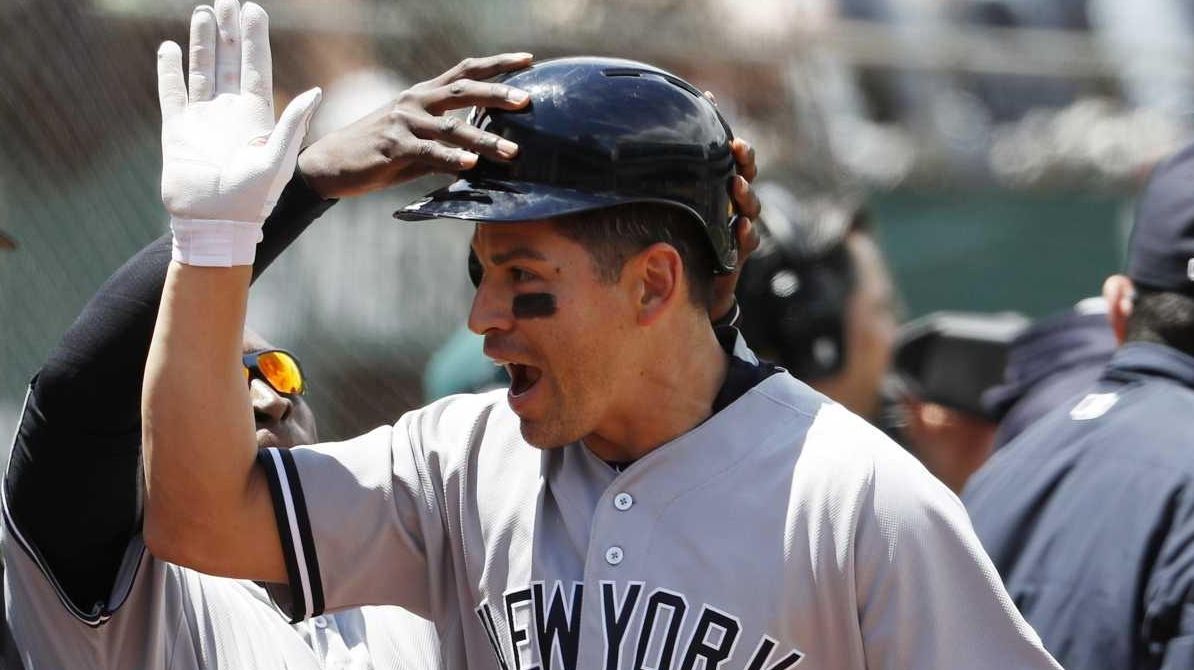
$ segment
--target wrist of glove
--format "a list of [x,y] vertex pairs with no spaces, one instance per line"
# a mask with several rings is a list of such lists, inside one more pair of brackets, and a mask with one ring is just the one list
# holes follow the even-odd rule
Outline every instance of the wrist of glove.
[[255,50],[248,49],[241,70],[256,73],[235,90],[190,99],[182,73],[180,47],[169,41],[159,49],[159,91],[162,108],[162,202],[172,219],[172,260],[188,265],[218,267],[252,265],[265,220],[292,175],[307,126],[322,94],[317,87],[292,99],[275,124],[269,84],[268,41],[259,22],[251,41],[258,46]]
[[[174,170],[163,169],[163,200],[171,214],[172,260],[187,265],[207,267],[230,267],[254,264],[257,244],[263,239],[262,229],[265,220],[272,211],[281,192],[293,171],[293,159],[289,159],[290,171],[277,170],[269,183],[260,182],[256,188],[242,188],[233,193],[221,193],[216,188],[209,192],[185,187],[188,176],[199,184],[205,181],[196,178],[195,163],[187,165],[180,178]],[[177,196],[169,199],[166,194]]]
[[262,223],[232,221],[173,218],[170,223],[173,236],[172,259],[182,264],[206,267],[229,267],[253,264],[257,245],[262,239]]

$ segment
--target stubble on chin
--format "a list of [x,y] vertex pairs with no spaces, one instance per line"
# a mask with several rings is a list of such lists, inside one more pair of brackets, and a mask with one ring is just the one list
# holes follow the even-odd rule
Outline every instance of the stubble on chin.
[[533,447],[544,450],[558,448],[575,441],[567,439],[561,435],[562,431],[547,425],[543,422],[532,422],[520,418],[520,431],[524,440]]

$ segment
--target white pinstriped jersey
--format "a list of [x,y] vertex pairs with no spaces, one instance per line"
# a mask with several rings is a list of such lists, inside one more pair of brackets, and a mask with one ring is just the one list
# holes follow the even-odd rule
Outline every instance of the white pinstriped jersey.
[[[695,668],[732,670],[831,669],[1040,669],[1057,667],[1010,602],[955,496],[878,431],[786,374],[776,373],[697,427],[620,471],[599,460],[580,443],[550,450],[536,450],[521,438],[518,421],[501,393],[450,397],[347,443],[262,453],[271,480],[290,573],[290,588],[271,588],[278,600],[300,615],[370,603],[397,603],[438,621],[459,622],[458,633],[443,639],[450,664],[480,668]],[[739,340],[737,355],[753,358]]]
[[273,605],[264,588],[252,582],[214,577],[153,559],[137,537],[128,546],[106,606],[99,612],[80,612],[59,589],[50,569],[44,569],[35,549],[22,535],[4,500],[0,525],[0,549],[4,558],[4,594],[7,616],[25,670],[127,670],[209,670],[217,668],[268,670],[356,670],[387,669],[420,670],[439,667],[439,642],[431,623],[397,607],[363,607],[313,619],[294,625]]

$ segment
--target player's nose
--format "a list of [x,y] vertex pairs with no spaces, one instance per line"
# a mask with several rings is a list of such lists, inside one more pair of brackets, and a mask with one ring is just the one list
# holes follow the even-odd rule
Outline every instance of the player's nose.
[[513,319],[511,303],[512,297],[494,289],[483,280],[478,287],[471,306],[468,321],[468,326],[471,331],[480,335],[493,331],[503,331],[510,330],[513,325]]
[[254,412],[254,416],[257,423],[281,422],[288,417],[293,408],[291,400],[277,392],[264,381],[260,379],[253,379],[250,384],[250,396]]

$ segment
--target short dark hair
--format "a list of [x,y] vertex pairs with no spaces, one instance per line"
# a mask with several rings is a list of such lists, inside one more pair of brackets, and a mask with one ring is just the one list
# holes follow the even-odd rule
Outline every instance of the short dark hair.
[[611,283],[618,281],[625,263],[633,256],[652,245],[662,241],[676,249],[682,261],[692,300],[695,306],[706,309],[712,305],[713,281],[716,267],[711,243],[696,216],[676,206],[653,203],[632,203],[555,218],[556,229],[566,237],[580,244],[588,251],[601,281]]
[[1194,357],[1194,297],[1171,291],[1161,291],[1137,286],[1132,313],[1127,322],[1126,341],[1133,341],[1161,343]]

